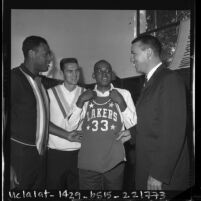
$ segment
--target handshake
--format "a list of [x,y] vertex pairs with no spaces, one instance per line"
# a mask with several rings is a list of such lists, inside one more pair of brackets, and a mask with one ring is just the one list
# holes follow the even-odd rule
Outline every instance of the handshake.
[[[126,109],[127,105],[123,97],[116,89],[112,89],[110,92],[109,97],[110,95],[111,100],[119,105],[121,112],[122,112]],[[76,107],[82,108],[85,102],[95,98],[97,95],[95,91],[89,90],[87,90],[81,94],[78,99],[76,105],[78,106]]]

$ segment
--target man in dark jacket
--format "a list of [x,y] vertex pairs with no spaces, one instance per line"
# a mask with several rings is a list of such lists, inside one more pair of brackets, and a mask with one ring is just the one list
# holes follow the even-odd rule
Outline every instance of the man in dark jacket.
[[45,156],[48,138],[49,129],[54,135],[73,141],[80,141],[74,132],[69,133],[49,122],[49,99],[46,91],[41,77],[38,73],[47,71],[50,61],[50,49],[48,43],[44,38],[37,36],[29,36],[24,40],[22,48],[24,56],[24,63],[18,67],[11,70],[11,104],[10,135],[11,154],[10,183],[10,187],[20,190],[31,189],[39,189],[45,187]]
[[136,188],[144,190],[184,190],[188,188],[189,159],[187,143],[185,132],[186,126],[186,98],[184,84],[181,79],[176,73],[170,70],[163,65],[160,58],[161,50],[161,44],[157,38],[149,35],[142,35],[132,41],[131,53],[133,62],[137,71],[146,75],[146,82],[136,105],[137,118],[136,135]]

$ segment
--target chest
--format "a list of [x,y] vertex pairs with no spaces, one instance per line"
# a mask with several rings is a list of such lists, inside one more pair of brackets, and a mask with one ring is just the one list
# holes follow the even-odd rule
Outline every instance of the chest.
[[160,85],[157,84],[155,85],[150,86],[143,91],[136,105],[136,111],[138,118],[138,129],[147,129],[150,131],[151,128],[154,127],[160,123],[160,121],[162,113],[162,107],[163,109],[162,103],[163,105],[162,101],[163,91]]
[[84,128],[87,132],[94,133],[101,133],[105,135],[115,133],[121,130],[122,126],[122,124],[119,112],[114,102],[113,102],[109,99],[103,99],[101,100],[94,100],[89,102],[84,121],[83,126],[83,130]]

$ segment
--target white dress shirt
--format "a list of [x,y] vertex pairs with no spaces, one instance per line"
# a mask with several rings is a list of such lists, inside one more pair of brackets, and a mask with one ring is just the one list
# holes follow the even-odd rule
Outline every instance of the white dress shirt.
[[148,81],[157,69],[162,63],[161,61],[160,63],[155,66],[155,67],[150,70],[146,76],[147,81]]

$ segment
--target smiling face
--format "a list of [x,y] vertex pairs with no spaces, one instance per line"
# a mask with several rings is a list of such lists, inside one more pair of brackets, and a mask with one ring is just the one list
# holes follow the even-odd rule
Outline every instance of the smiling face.
[[112,78],[112,69],[109,63],[102,61],[104,62],[97,63],[95,66],[94,71],[93,78],[95,78],[97,84],[97,88],[100,90],[106,90],[110,89],[110,85]]
[[131,60],[135,67],[137,72],[142,73],[146,73],[147,71],[147,66],[148,60],[147,53],[147,49],[143,47],[140,41],[137,42],[133,44],[132,43],[131,50]]
[[63,67],[64,80],[66,84],[71,85],[77,85],[78,82],[80,77],[80,71],[79,67],[77,63],[65,63]]

